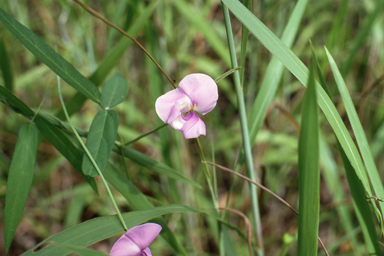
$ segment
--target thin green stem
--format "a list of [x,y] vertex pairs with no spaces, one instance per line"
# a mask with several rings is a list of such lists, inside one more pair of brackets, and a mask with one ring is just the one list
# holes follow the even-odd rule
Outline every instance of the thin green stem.
[[[249,137],[247,118],[244,99],[243,92],[240,79],[239,70],[234,73],[234,79],[237,97],[238,101],[238,105],[240,117],[240,121],[242,133],[243,145],[245,153],[247,174],[251,180],[256,181],[255,177],[253,163],[251,147]],[[258,239],[259,255],[264,255],[264,250],[259,207],[256,188],[250,185],[250,190],[252,205],[252,211],[253,217],[255,224],[256,235]],[[232,66],[233,69],[238,67],[236,54],[229,14],[228,8],[222,3],[223,14],[226,28],[227,36],[228,43]]]
[[44,101],[45,101],[49,87],[50,84],[53,76],[53,74],[52,72],[48,83],[45,90],[43,98],[40,104],[35,112],[35,113],[31,121],[32,123],[34,120],[34,119],[38,114],[42,106]]
[[128,230],[127,226],[115,201],[112,194],[110,189],[102,173],[93,158],[77,132],[75,128],[70,121],[70,119],[67,111],[65,105],[61,92],[60,78],[59,76],[57,77],[58,83],[58,88],[60,100],[63,108],[64,113],[72,130],[82,147],[85,152],[94,166],[101,178],[104,184],[109,196],[111,199],[118,216],[125,230]]
[[135,139],[125,143],[124,145],[126,146],[135,142],[141,139],[142,138],[147,136],[155,132],[168,125],[168,123],[167,125],[166,123],[146,133],[141,135]]
[[209,172],[208,166],[206,162],[205,158],[200,142],[198,138],[196,138],[196,140],[200,154],[200,156],[204,165],[205,170],[205,174],[210,192],[212,197],[212,199],[215,209],[219,210],[218,209],[218,201],[216,200],[216,196],[212,185],[211,182],[212,178],[210,173]]

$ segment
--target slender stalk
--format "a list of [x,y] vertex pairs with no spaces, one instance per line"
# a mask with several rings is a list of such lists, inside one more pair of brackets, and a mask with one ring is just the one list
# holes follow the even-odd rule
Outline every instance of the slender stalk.
[[215,199],[217,198],[214,191],[213,187],[211,183],[212,178],[207,165],[205,158],[200,142],[198,138],[196,138],[196,140],[200,154],[200,156],[204,165],[205,170],[205,174],[210,192],[212,197],[212,199],[215,209],[218,209],[218,201]]
[[130,141],[123,144],[126,146],[135,142],[139,140],[144,137],[148,136],[148,135],[153,133],[168,125],[168,123],[167,125],[166,123],[146,133],[141,135],[133,140]]
[[104,184],[110,198],[117,213],[118,217],[126,231],[128,230],[127,226],[115,201],[112,194],[110,189],[102,173],[93,158],[77,132],[75,128],[70,121],[70,119],[67,111],[65,105],[61,92],[60,78],[59,76],[57,77],[58,83],[58,88],[60,100],[63,108],[64,113],[72,130],[82,147],[85,152],[94,166],[101,178]]
[[[242,87],[241,86],[239,71],[235,71],[234,74],[234,79],[237,97],[238,101],[238,105],[240,117],[240,121],[242,133],[243,143],[245,153],[247,174],[251,180],[255,181],[253,162],[248,130],[247,117]],[[264,250],[259,207],[256,188],[250,184],[250,190],[252,205],[252,213],[255,224],[256,236],[257,236],[259,251],[258,250],[259,255],[264,256]],[[228,43],[232,66],[233,69],[238,67],[236,54],[229,14],[228,8],[222,3],[223,14],[226,28],[227,36]]]
[[158,63],[151,55],[137,40],[115,25],[113,23],[97,12],[83,3],[79,0],[73,0],[77,3],[88,12],[92,15],[101,20],[108,25],[114,28],[118,31],[124,35],[129,38],[144,51],[144,53],[148,56],[167,78],[174,88],[176,88],[176,86],[174,82],[169,76],[161,67]]

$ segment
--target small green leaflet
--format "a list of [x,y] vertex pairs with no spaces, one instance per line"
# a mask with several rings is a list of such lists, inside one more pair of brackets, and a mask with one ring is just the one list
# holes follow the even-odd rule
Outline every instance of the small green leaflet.
[[[104,170],[108,163],[109,157],[112,151],[113,146],[116,139],[119,120],[117,112],[113,110],[102,110],[97,113],[91,125],[87,139],[86,145],[91,155],[101,172]],[[82,169],[85,174],[94,177],[99,175],[91,161],[85,153],[83,158]]]
[[128,93],[128,87],[126,79],[120,74],[117,74],[107,80],[102,90],[101,101],[102,106],[108,109],[113,107],[123,102],[125,99]]

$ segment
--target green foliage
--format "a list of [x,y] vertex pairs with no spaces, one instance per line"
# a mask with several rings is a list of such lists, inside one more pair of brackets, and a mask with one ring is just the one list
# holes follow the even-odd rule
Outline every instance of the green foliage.
[[29,123],[26,123],[21,127],[12,160],[12,163],[9,170],[7,182],[7,189],[5,201],[6,205],[4,211],[4,235],[6,250],[8,251],[22,215],[32,183],[35,166],[36,157],[38,142],[38,132],[37,127]]
[[2,9],[0,7],[0,20],[15,37],[32,53],[44,63],[53,71],[70,85],[83,94],[83,95],[97,103],[100,101],[100,93],[96,86],[82,75],[69,63],[60,55],[57,53],[41,39],[28,29],[21,24]]
[[298,168],[299,182],[299,206],[298,229],[298,255],[316,255],[318,244],[319,215],[320,203],[320,180],[319,157],[319,132],[318,111],[314,72],[315,74],[315,62],[313,56],[311,60],[309,78],[307,87],[303,102],[303,108],[300,128]]
[[[105,169],[111,154],[113,145],[114,145],[116,139],[119,120],[117,112],[113,110],[104,110],[98,112],[92,122],[87,138],[86,146],[95,161],[101,172]],[[98,176],[98,173],[88,156],[84,154],[82,165],[82,169],[85,174],[94,177]]]
[[102,90],[101,99],[101,103],[104,108],[111,108],[125,101],[125,99],[128,93],[128,87],[127,83],[125,79],[122,75],[118,74],[116,74],[108,80],[107,81],[104,86]]
[[[182,135],[157,117],[154,105],[157,98],[171,89],[171,85],[150,58],[128,38],[82,9],[75,1],[46,0],[26,5],[7,0],[0,11],[0,206],[3,217],[5,242],[0,254],[19,255],[106,255],[124,228],[153,221],[163,226],[162,232],[150,247],[154,255],[246,255],[269,256],[326,254],[317,246],[319,233],[329,255],[382,255],[383,170],[384,108],[383,85],[384,41],[382,12],[384,0],[356,2],[346,0],[310,2],[303,0],[283,2],[243,0],[203,1],[141,1],[125,0],[84,2],[140,42],[177,85],[181,78],[190,73],[205,73],[218,80],[219,100],[214,110],[202,117],[208,134],[199,138],[198,146],[195,140],[185,140]],[[202,165],[202,159],[243,172],[290,203],[291,209],[274,198],[269,192],[251,187],[243,180],[221,170]],[[57,92],[58,83],[50,80],[55,72],[66,81],[59,94],[71,118],[65,116]],[[95,165],[100,167],[102,176],[96,178]],[[247,239],[247,230],[252,230],[250,246]],[[89,150],[94,163],[83,152]],[[299,218],[291,210],[298,206]],[[34,136],[24,132],[27,125]]]

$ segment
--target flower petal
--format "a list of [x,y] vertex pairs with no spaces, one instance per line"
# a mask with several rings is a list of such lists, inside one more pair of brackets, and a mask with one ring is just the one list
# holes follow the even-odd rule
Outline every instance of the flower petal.
[[143,250],[143,252],[141,256],[152,256],[151,251],[148,246],[147,248]]
[[166,123],[173,108],[175,103],[178,103],[183,108],[182,113],[187,112],[192,104],[190,99],[189,98],[182,90],[178,89],[174,89],[159,97],[156,101],[155,106],[156,112],[159,117],[162,121]]
[[151,252],[148,247],[157,236],[160,232],[162,228],[160,225],[153,223],[148,223],[136,226],[130,229],[117,240],[113,246],[110,253],[111,256],[132,256],[143,255],[140,253],[144,252],[148,256],[152,256]]
[[182,128],[186,121],[183,118],[182,113],[181,113],[179,104],[176,102],[172,108],[170,112],[169,116],[166,122],[167,123],[171,125],[174,129],[179,130]]
[[218,90],[217,85],[213,79],[209,76],[204,74],[197,73],[195,74],[191,74],[186,76],[181,80],[179,84],[179,88],[190,98],[192,108],[196,103],[196,107],[194,110],[203,115],[211,111],[216,105],[218,98]]
[[132,228],[128,230],[125,234],[128,237],[141,249],[139,250],[143,250],[149,246],[157,236],[163,228],[159,225],[154,223],[147,223],[145,224],[139,225]]
[[181,130],[183,134],[185,139],[196,138],[200,136],[201,135],[206,135],[206,128],[204,123],[194,111],[190,111],[184,119],[186,122],[182,128]]
[[123,234],[115,243],[112,248],[110,254],[112,256],[135,256],[139,254],[142,251],[137,244],[133,242],[130,238],[125,235],[127,234]]

